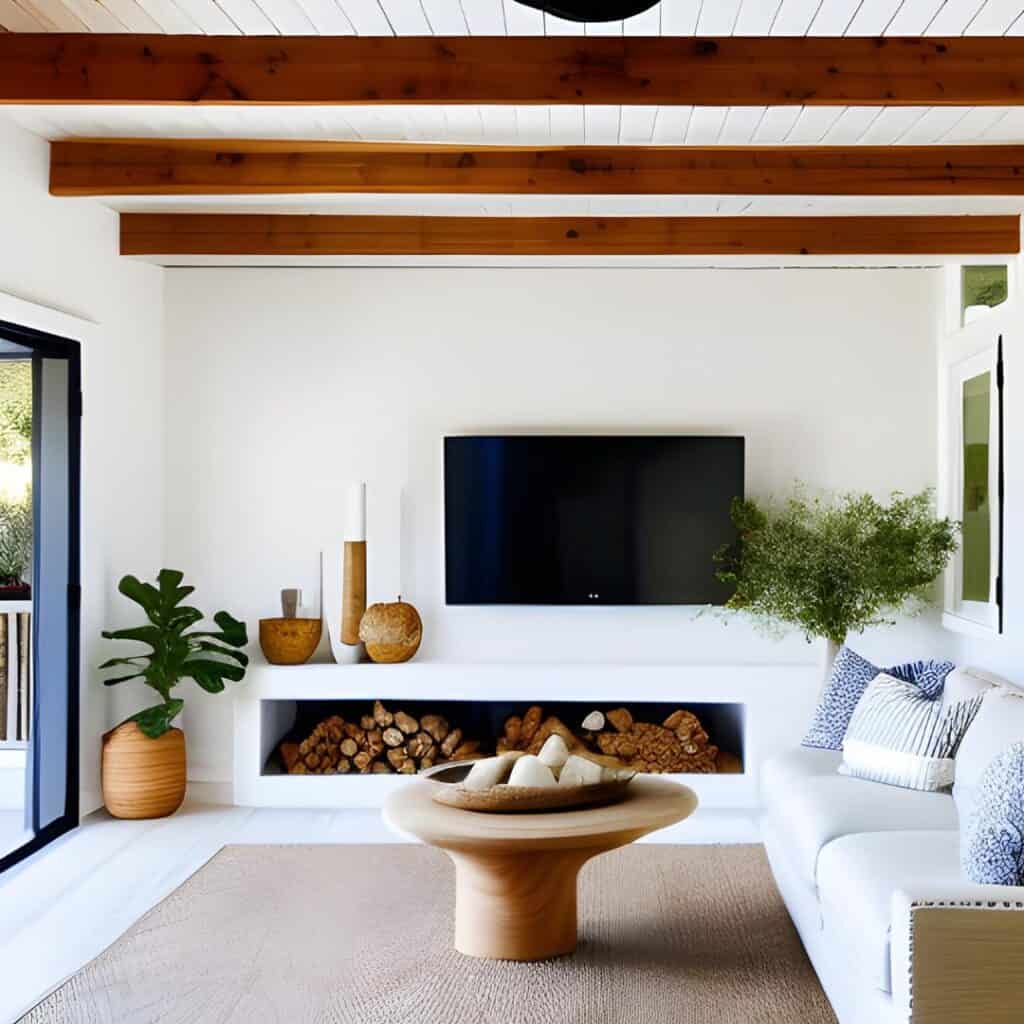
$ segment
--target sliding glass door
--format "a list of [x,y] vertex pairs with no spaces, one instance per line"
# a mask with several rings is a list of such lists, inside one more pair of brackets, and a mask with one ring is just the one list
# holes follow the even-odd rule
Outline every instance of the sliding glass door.
[[80,356],[77,342],[0,321],[0,871],[78,824],[79,551]]

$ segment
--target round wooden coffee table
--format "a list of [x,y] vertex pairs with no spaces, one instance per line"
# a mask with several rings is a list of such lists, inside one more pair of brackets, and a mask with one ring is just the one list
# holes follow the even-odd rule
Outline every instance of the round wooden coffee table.
[[456,865],[455,949],[467,955],[490,959],[537,960],[573,952],[577,941],[577,875],[585,861],[688,817],[697,806],[697,797],[687,786],[644,775],[631,782],[625,799],[612,805],[559,812],[506,814],[467,811],[439,804],[431,798],[433,783],[414,780],[393,794],[384,805],[384,819],[392,827],[445,851]]

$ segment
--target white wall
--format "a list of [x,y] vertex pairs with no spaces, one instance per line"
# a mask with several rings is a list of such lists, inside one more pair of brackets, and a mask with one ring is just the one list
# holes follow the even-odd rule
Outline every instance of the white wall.
[[[310,269],[168,269],[166,294],[167,560],[199,584],[198,603],[208,612],[223,606],[251,623],[276,612],[278,590],[293,585],[318,593],[318,549],[341,535],[345,485],[356,478],[369,481],[370,599],[392,599],[399,586],[425,619],[424,659],[469,661],[742,663],[811,660],[816,656],[798,636],[774,643],[737,621],[726,625],[682,608],[448,609],[443,605],[441,439],[448,433],[544,430],[592,432],[735,432],[747,435],[748,493],[786,492],[796,477],[825,488],[911,491],[935,482],[935,368],[942,278],[938,270]],[[230,702],[198,694],[186,712],[192,777],[217,780],[230,777]],[[956,641],[924,621],[861,638],[865,652],[887,661],[950,653]]]
[[158,567],[162,545],[163,516],[162,395],[162,269],[123,259],[117,253],[117,216],[92,200],[55,199],[48,195],[49,145],[0,117],[0,225],[0,292],[95,322],[83,349],[83,518],[82,681],[81,780],[83,813],[100,805],[99,739],[118,712],[128,713],[144,699],[138,692],[110,699],[93,668],[105,655],[98,631],[133,619],[130,607],[116,592],[116,580],[126,572],[150,573]]

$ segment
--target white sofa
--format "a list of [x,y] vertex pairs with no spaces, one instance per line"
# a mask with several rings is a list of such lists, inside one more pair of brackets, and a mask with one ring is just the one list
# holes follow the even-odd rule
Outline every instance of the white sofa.
[[[840,775],[841,753],[800,747],[767,762],[762,772],[763,838],[776,881],[811,960],[841,1024],[998,1024],[1024,1021],[1024,888],[973,884],[964,879],[959,864],[959,819],[953,795],[908,790]],[[960,751],[983,766],[992,746],[1006,745],[1007,735],[983,736],[984,730],[1012,734],[1019,725],[992,705],[987,716],[979,713]],[[957,670],[947,682],[947,692],[987,691],[996,681],[973,670]],[[1013,707],[1024,723],[1024,696],[1016,690]],[[1009,738],[1024,740],[1024,730]]]

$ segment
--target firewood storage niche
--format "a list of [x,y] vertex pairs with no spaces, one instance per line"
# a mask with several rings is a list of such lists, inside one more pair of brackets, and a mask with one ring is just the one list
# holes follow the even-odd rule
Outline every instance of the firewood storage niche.
[[264,701],[265,721],[277,739],[270,744],[262,769],[263,776],[288,774],[304,776],[410,774],[439,763],[475,758],[513,749],[535,752],[551,733],[561,734],[571,749],[599,754],[641,771],[677,774],[743,774],[744,705],[735,703],[618,701],[493,701],[386,698],[372,699]]

